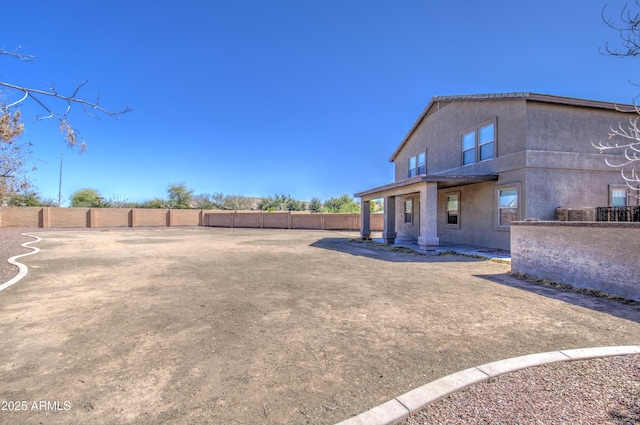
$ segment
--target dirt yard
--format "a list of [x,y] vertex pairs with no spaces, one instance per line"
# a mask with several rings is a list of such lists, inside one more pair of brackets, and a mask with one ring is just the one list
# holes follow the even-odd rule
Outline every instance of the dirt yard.
[[349,241],[349,235],[331,232],[233,229],[166,229],[39,233],[41,252],[21,260],[31,269],[23,280],[0,293],[0,402],[0,423],[23,424],[333,424],[450,373],[492,361],[531,353],[592,346],[638,344],[640,337],[640,306],[539,286],[510,277],[508,265],[458,256],[418,256]]

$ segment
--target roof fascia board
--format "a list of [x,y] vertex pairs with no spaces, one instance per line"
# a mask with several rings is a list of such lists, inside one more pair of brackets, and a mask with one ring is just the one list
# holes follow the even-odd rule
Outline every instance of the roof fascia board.
[[619,104],[610,102],[582,99],[549,95],[531,93],[528,98],[528,100],[535,101],[560,104],[572,106],[588,107],[593,108],[612,110],[620,112],[638,112],[638,106],[627,104]]
[[399,152],[404,146],[413,133],[417,128],[422,121],[427,115],[430,109],[436,104],[438,97],[433,97],[418,117],[418,118],[414,123],[401,142],[395,150],[389,159],[389,162],[394,162],[396,157]]

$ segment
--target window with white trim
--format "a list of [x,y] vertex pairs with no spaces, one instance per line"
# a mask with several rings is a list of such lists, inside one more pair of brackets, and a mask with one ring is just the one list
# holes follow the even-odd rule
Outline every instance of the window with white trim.
[[495,157],[495,124],[493,121],[492,123],[482,126],[475,130],[465,134],[462,137],[462,164],[466,165],[481,161],[487,160]]
[[407,224],[412,224],[413,200],[409,199],[410,200],[405,200],[404,205],[404,223]]
[[476,162],[476,146],[475,131],[465,134],[462,139],[463,147],[463,155],[462,153],[463,161],[463,165],[465,165]]
[[492,123],[488,125],[483,127],[481,127],[478,131],[479,161],[482,161],[488,159],[493,158],[495,153],[495,124]]
[[426,174],[426,152],[422,152],[418,154],[409,158],[408,177],[413,177],[419,175]]
[[518,217],[518,189],[514,187],[512,188],[498,189],[498,227],[509,227],[511,221],[516,221]]
[[454,192],[446,194],[446,227],[459,228],[460,226],[460,192]]
[[610,187],[610,206],[615,207],[624,207],[628,206],[628,199],[629,193],[628,188],[620,187]]

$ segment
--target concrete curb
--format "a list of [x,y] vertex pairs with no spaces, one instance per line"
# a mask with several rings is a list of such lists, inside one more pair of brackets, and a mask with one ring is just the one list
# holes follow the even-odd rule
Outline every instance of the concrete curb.
[[358,415],[341,422],[335,425],[390,425],[404,420],[410,415],[422,409],[428,405],[453,393],[475,384],[483,382],[503,374],[531,367],[557,362],[583,360],[606,357],[636,354],[640,354],[640,345],[626,346],[596,347],[590,348],[563,350],[527,355],[489,363],[468,369],[449,375],[417,388]]
[[28,248],[34,250],[31,252],[11,257],[6,261],[9,263],[15,265],[19,268],[19,273],[15,277],[8,281],[0,285],[0,291],[1,291],[11,286],[21,280],[28,272],[28,267],[25,265],[16,261],[19,258],[37,253],[41,250],[39,248],[28,246],[28,245],[33,243],[40,242],[41,238],[31,235],[25,233],[21,235],[35,238],[36,240],[28,242],[21,244],[22,247]]

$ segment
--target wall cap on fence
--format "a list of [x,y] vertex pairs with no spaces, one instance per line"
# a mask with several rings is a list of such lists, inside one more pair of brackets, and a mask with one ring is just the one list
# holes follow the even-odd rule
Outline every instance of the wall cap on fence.
[[640,223],[636,222],[625,222],[577,221],[514,221],[509,224],[512,226],[550,226],[573,227],[592,227],[615,228],[621,228],[640,229]]

